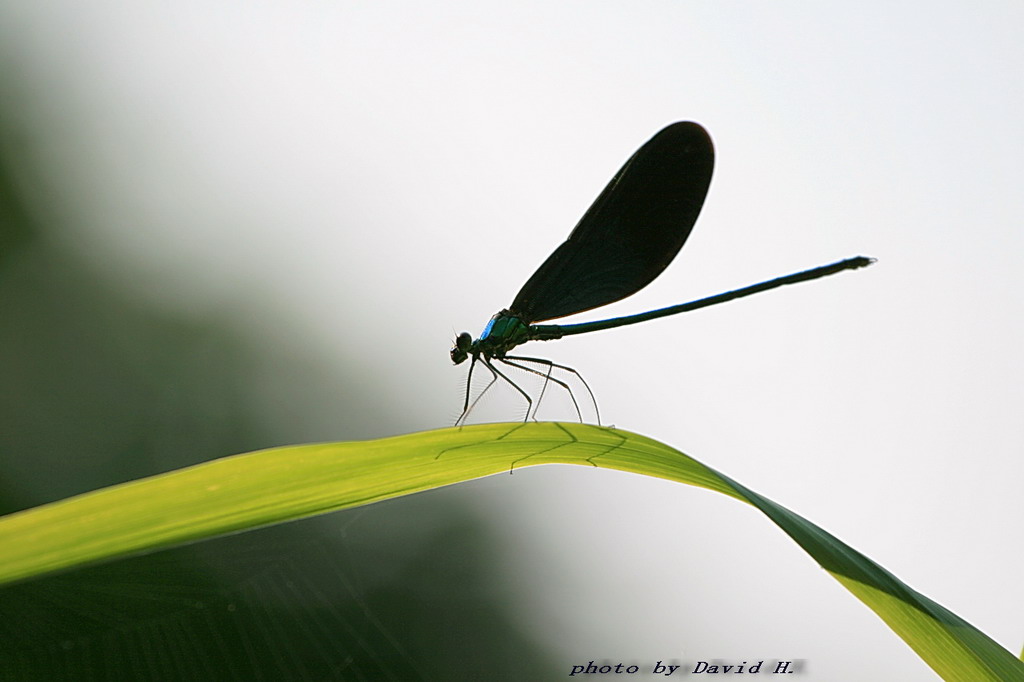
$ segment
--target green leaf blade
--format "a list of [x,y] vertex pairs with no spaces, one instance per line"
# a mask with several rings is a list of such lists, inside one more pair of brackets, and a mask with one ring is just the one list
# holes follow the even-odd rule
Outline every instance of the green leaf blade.
[[0,518],[0,584],[89,563],[366,504],[528,466],[551,463],[601,467],[648,475],[714,490],[755,506],[773,521],[845,587],[875,612],[945,680],[1024,682],[1024,663],[961,618],[899,581],[886,570],[814,524],[667,445],[633,433],[604,427],[546,422],[526,424],[490,424],[432,431],[372,441],[291,446],[238,455],[89,493]]

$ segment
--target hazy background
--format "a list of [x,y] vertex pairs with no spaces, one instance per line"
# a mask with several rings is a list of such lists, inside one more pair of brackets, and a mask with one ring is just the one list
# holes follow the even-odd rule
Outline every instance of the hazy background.
[[[568,232],[624,160],[666,123],[699,120],[716,140],[717,166],[703,214],[676,262],[647,290],[583,320],[648,310],[862,253],[880,259],[872,268],[678,317],[531,348],[582,372],[599,398],[604,422],[662,439],[819,524],[1016,652],[1023,642],[1020,541],[1024,375],[1020,261],[1024,248],[1024,85],[1020,3],[800,3],[620,2],[416,3],[14,2],[0,4],[0,132],[4,221],[0,252],[0,497],[6,512],[219,456],[277,444],[379,437],[450,425],[459,414],[465,372],[446,357],[456,331],[478,333]],[[192,674],[210,678],[383,679],[563,679],[577,662],[802,659],[808,680],[934,679],[934,674],[883,624],[756,511],[710,492],[610,471],[550,466],[27,584],[3,592],[5,656],[24,677]],[[479,418],[521,419],[515,396],[497,392]],[[541,417],[571,419],[574,413],[554,401]]]

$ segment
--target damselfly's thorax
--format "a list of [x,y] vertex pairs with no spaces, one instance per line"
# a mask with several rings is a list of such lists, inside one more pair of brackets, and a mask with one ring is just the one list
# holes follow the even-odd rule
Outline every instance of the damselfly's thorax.
[[463,332],[456,337],[454,346],[449,353],[454,364],[459,364],[471,356],[482,355],[489,358],[494,357],[501,358],[510,350],[531,339],[530,326],[519,317],[506,308],[493,315],[477,340],[473,340],[468,332]]

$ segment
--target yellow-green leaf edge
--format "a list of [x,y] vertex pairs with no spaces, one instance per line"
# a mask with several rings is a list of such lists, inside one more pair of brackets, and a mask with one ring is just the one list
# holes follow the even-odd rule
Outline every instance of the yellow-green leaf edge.
[[289,446],[233,456],[92,492],[0,518],[0,585],[85,564],[365,504],[524,467],[552,463],[594,466],[648,475],[715,490],[753,505],[774,521],[838,581],[872,609],[944,679],[957,682],[1024,681],[1024,663],[961,618],[901,582],[878,565],[813,524],[667,445],[627,431],[589,425],[546,422],[525,424],[488,424],[438,430],[368,441]]

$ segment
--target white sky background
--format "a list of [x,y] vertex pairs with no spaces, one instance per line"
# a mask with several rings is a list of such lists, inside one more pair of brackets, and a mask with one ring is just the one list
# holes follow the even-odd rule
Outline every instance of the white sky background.
[[[675,120],[699,120],[716,140],[717,168],[702,216],[678,259],[654,284],[630,299],[580,319],[596,319],[669,305],[862,253],[880,259],[872,268],[661,321],[539,345],[532,352],[579,368],[598,396],[605,422],[664,440],[821,525],[1016,652],[1022,644],[1021,502],[1024,382],[1020,260],[1024,252],[1024,85],[1020,3],[695,3],[691,2],[343,3],[24,3],[0,6],[0,36],[6,55],[34,73],[39,119],[63,132],[38,143],[63,172],[39,182],[90,198],[69,238],[126,285],[189,309],[243,316],[254,330],[363,356],[410,431],[449,425],[458,414],[465,368],[452,369],[446,355],[455,331],[479,332],[563,238],[625,159],[660,128]],[[564,646],[566,665],[594,660],[805,658],[810,680],[934,679],[933,673],[871,613],[758,513],[713,493],[614,472],[542,466],[436,493],[468,496],[493,518],[526,624]],[[512,399],[494,416],[522,416]]]

